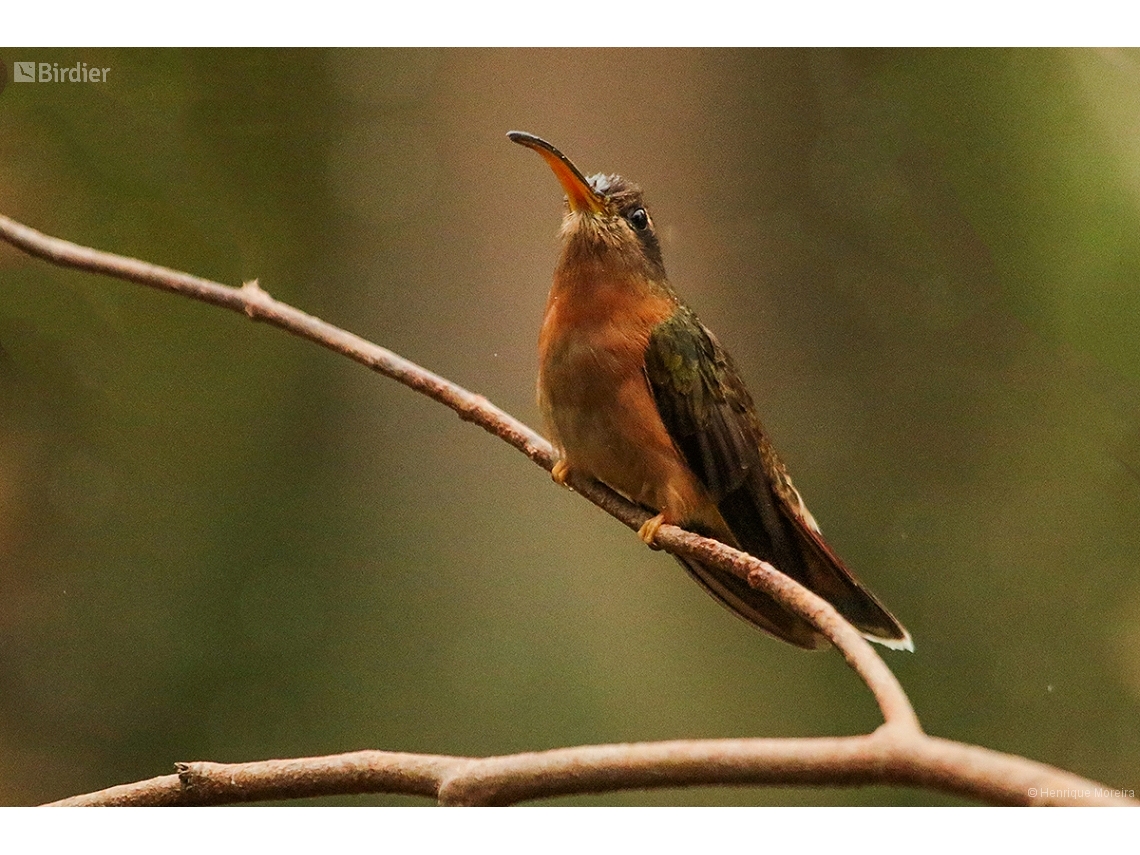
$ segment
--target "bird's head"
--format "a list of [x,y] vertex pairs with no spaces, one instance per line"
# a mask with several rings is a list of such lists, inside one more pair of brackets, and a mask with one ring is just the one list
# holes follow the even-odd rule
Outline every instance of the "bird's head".
[[569,159],[550,143],[529,133],[514,131],[507,133],[512,141],[536,151],[550,166],[565,192],[568,206],[562,227],[563,253],[560,266],[576,269],[591,268],[603,270],[609,275],[624,274],[663,284],[666,278],[659,243],[640,188],[621,176],[601,174],[585,177]]

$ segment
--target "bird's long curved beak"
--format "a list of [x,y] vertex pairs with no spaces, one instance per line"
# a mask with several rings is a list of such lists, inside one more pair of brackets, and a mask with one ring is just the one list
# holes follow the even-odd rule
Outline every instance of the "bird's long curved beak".
[[514,142],[532,149],[542,156],[552,169],[565,192],[571,210],[578,212],[585,211],[600,213],[604,210],[603,200],[590,186],[588,182],[574,164],[553,145],[537,136],[522,131],[509,131],[507,137]]

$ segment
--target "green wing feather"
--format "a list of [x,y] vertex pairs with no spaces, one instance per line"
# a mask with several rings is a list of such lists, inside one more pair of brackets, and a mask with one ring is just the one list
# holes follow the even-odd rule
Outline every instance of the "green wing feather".
[[[741,549],[768,562],[825,598],[867,637],[893,647],[911,648],[910,635],[849,571],[820,536],[762,429],[751,398],[728,354],[689,308],[683,306],[653,329],[646,352],[645,373],[665,427],[690,468],[712,498]],[[748,619],[785,639],[807,647],[818,646],[819,640],[806,624],[734,576],[683,562],[706,588]]]

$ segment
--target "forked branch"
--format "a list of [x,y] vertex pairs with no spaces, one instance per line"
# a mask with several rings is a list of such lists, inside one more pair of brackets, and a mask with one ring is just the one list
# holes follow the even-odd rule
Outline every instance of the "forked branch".
[[[1024,758],[927,736],[897,679],[869,643],[825,601],[763,561],[725,545],[672,526],[661,527],[656,542],[665,549],[729,571],[767,593],[810,622],[830,640],[872,692],[885,723],[870,735],[815,739],[723,739],[576,747],[501,757],[470,758],[369,751],[332,756],[235,764],[179,763],[178,773],[71,798],[55,804],[86,805],[216,804],[351,793],[400,793],[433,797],[443,804],[507,804],[535,798],[634,789],[722,784],[892,784],[924,787],[1000,804],[1135,804],[1133,791],[1120,791]],[[536,432],[481,397],[377,345],[272,298],[253,281],[235,288],[167,268],[56,239],[0,215],[0,238],[27,253],[56,264],[127,280],[223,307],[280,328],[342,354],[451,408],[462,418],[499,437],[549,471],[555,461],[550,444]],[[650,515],[597,481],[571,478],[573,489],[632,529],[638,529]]]

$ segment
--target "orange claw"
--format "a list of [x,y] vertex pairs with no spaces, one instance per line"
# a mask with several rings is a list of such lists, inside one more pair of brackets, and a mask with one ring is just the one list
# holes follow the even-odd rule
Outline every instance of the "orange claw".
[[666,521],[663,513],[660,513],[645,522],[638,531],[639,538],[647,545],[651,548],[656,549],[660,548],[655,544],[655,540],[658,530]]
[[570,472],[570,467],[562,457],[554,463],[551,472],[552,478],[558,484],[562,486],[568,486],[567,482]]

